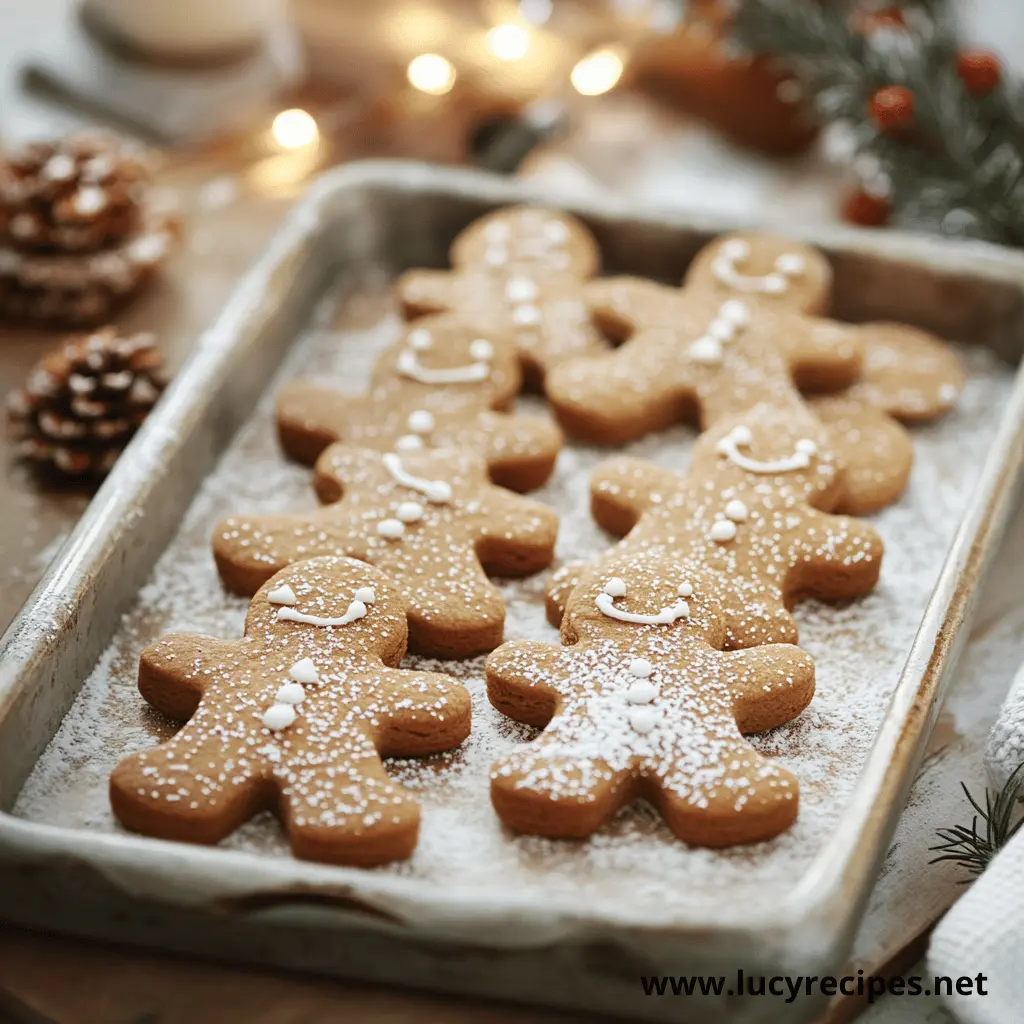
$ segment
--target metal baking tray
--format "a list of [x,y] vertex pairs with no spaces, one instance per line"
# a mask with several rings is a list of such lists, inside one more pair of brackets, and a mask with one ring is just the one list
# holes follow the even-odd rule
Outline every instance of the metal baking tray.
[[[395,273],[410,266],[445,266],[448,244],[460,228],[493,206],[547,198],[526,186],[476,173],[398,163],[364,163],[338,170],[319,181],[245,279],[104,485],[0,645],[0,916],[25,925],[162,947],[218,958],[617,1014],[634,1020],[805,1021],[822,1007],[813,1000],[645,998],[639,976],[657,974],[826,975],[841,967],[943,698],[985,572],[1014,505],[1024,465],[1024,377],[1019,375],[870,753],[836,832],[779,904],[748,913],[743,907],[706,908],[668,925],[530,899],[511,889],[483,899],[392,875],[36,823],[10,814],[18,792],[179,525],[197,490],[247,418],[319,299],[355,268],[377,262]],[[836,272],[835,313],[851,320],[895,318],[991,348],[1010,363],[1019,362],[1024,341],[1024,256],[987,246],[843,229],[806,229],[775,225],[828,251]],[[745,225],[722,219],[645,213],[626,206],[555,202],[583,217],[601,242],[606,269],[678,282],[689,259],[710,236]]]

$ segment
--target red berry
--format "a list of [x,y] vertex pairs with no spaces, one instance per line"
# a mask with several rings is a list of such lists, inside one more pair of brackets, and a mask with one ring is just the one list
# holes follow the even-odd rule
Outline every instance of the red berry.
[[995,55],[983,50],[966,50],[957,55],[957,72],[968,92],[973,96],[981,97],[990,94],[1001,81],[1002,74],[1000,61]]
[[891,207],[889,202],[885,197],[873,196],[861,189],[856,189],[847,196],[843,203],[842,210],[842,216],[848,222],[867,227],[877,227],[885,225],[888,221],[891,214]]
[[913,120],[915,105],[915,98],[912,91],[902,86],[887,86],[877,91],[869,102],[869,114],[881,131],[890,132],[898,131],[907,127]]

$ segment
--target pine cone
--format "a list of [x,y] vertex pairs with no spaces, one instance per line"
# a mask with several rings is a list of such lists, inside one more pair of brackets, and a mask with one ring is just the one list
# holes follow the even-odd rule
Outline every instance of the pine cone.
[[0,161],[0,319],[79,328],[104,323],[148,281],[171,247],[175,225],[150,199],[153,164],[145,148],[107,134],[80,134],[61,141],[34,143]]
[[101,476],[108,472],[123,449],[145,419],[167,383],[164,359],[150,334],[122,337],[110,326],[96,333],[71,337],[60,347],[46,356],[32,369],[25,386],[8,394],[7,405],[9,433],[18,444],[22,456],[42,466],[54,466],[60,473],[71,476]]
[[81,134],[64,140],[32,143],[0,164],[0,231],[7,245],[22,252],[92,252],[120,243],[140,227],[145,188],[151,183],[153,167],[145,150],[137,145],[100,134]]

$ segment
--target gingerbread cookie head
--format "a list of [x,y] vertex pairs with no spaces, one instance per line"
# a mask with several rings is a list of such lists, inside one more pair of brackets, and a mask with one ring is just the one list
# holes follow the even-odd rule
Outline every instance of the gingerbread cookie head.
[[522,378],[514,339],[493,331],[483,333],[463,323],[452,315],[428,316],[404,328],[401,340],[382,354],[373,371],[373,385],[400,393],[402,401],[415,406],[450,406],[462,404],[497,409],[508,407],[520,389]]
[[188,723],[169,742],[123,759],[111,776],[110,795],[114,812],[128,828],[157,837],[204,843],[216,843],[260,810],[274,810],[280,817],[297,857],[346,864],[377,864],[409,855],[415,845],[419,819],[418,804],[385,773],[382,757],[415,756],[452,748],[469,735],[470,699],[463,687],[445,675],[398,670],[407,637],[403,601],[381,571],[346,558],[322,558],[293,565],[267,582],[254,598],[241,640],[228,641],[202,636],[172,635],[146,649],[140,662],[139,689],[152,707]]
[[506,644],[487,659],[488,692],[492,703],[511,718],[547,727],[538,739],[511,752],[492,766],[492,802],[500,818],[514,830],[555,837],[582,837],[594,832],[634,799],[644,797],[657,807],[676,837],[698,845],[721,846],[769,839],[790,825],[797,815],[798,785],[793,775],[759,755],[740,735],[788,722],[806,706],[814,692],[813,663],[803,651],[785,644],[728,653],[719,650],[724,634],[716,595],[722,579],[686,563],[640,555],[617,563],[615,576],[603,570],[585,576],[571,599],[564,648],[527,640]]
[[473,222],[458,235],[450,249],[453,267],[477,269],[504,275],[525,274],[532,278],[554,273],[582,279],[590,278],[598,271],[600,256],[596,243],[587,228],[578,219],[562,212],[534,206],[519,206],[498,209]]
[[710,291],[721,299],[744,298],[766,308],[809,314],[824,314],[829,306],[832,281],[831,267],[824,255],[814,248],[784,237],[762,232],[744,232],[718,237],[697,254],[686,275],[684,285]]

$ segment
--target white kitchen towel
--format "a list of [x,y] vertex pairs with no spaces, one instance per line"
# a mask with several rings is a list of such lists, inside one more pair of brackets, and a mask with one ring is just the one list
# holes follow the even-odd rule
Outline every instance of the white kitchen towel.
[[[930,974],[951,977],[986,975],[986,995],[944,995],[945,1002],[961,1024],[1022,1024],[1024,1020],[1024,829],[996,857],[938,925],[931,939],[928,956]],[[1000,789],[1024,758],[1024,669],[1023,665],[991,731],[986,753],[986,766],[994,786]]]

